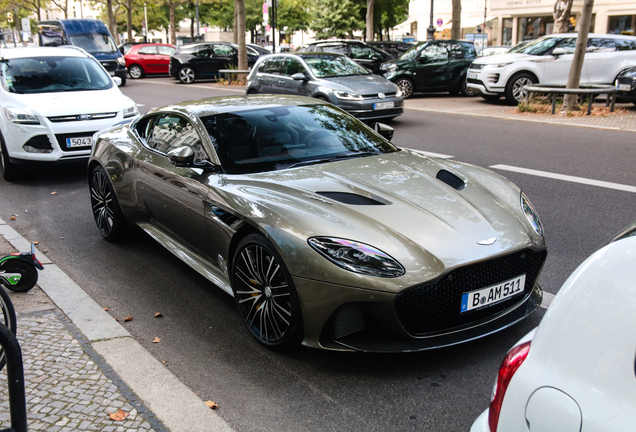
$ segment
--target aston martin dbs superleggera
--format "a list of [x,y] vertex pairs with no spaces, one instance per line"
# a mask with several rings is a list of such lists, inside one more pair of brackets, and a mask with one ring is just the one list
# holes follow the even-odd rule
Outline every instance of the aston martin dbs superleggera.
[[120,127],[97,133],[88,169],[92,208],[99,232],[109,241],[127,235],[134,224],[234,298],[240,314],[251,334],[264,345],[281,350],[303,345],[327,349],[387,352],[414,351],[452,345],[496,332],[526,317],[539,306],[543,295],[537,281],[547,255],[543,230],[535,209],[515,185],[489,170],[459,162],[435,158],[391,144],[392,128],[381,124],[367,126],[338,108],[316,99],[278,95],[225,97],[186,102],[156,109]]

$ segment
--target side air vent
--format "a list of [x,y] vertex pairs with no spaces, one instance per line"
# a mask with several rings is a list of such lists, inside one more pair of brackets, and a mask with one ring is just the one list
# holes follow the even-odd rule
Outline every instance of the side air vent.
[[209,204],[211,210],[213,214],[225,224],[232,228],[236,228],[236,225],[242,221],[239,218],[224,210],[214,205]]
[[444,170],[440,170],[436,176],[437,179],[447,184],[456,190],[460,190],[464,189],[466,185],[464,181],[460,178],[454,174],[448,171]]
[[352,193],[340,192],[317,192],[315,193],[326,198],[346,204],[353,205],[385,205],[386,203],[370,198],[360,195]]

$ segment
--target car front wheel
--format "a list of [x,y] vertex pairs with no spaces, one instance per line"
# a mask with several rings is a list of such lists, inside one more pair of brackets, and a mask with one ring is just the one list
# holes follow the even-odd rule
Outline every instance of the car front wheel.
[[138,65],[133,65],[128,68],[129,76],[133,79],[139,79],[144,77],[144,72],[142,68]]
[[242,319],[253,336],[263,345],[276,350],[290,350],[297,347],[303,341],[303,331],[300,305],[293,281],[282,259],[270,242],[260,234],[250,234],[239,243],[233,260],[231,278],[235,301]]
[[113,187],[104,169],[100,166],[95,166],[92,171],[89,182],[91,204],[94,217],[97,227],[101,234],[106,240],[113,241],[119,240],[129,233],[129,227],[122,212]]
[[404,99],[408,98],[413,94],[414,90],[414,85],[413,83],[410,79],[406,78],[399,78],[395,83],[402,92],[403,96]]
[[22,175],[22,171],[18,167],[10,161],[10,158],[3,139],[0,136],[0,167],[2,171],[3,178],[7,181],[11,181],[19,179]]
[[512,77],[509,81],[506,87],[506,99],[508,103],[512,105],[516,105],[525,100],[527,96],[527,92],[523,86],[535,84],[536,82],[533,76],[527,73],[521,73]]
[[180,69],[179,74],[179,79],[181,83],[188,84],[192,83],[196,80],[195,72],[192,68],[188,67],[184,67]]

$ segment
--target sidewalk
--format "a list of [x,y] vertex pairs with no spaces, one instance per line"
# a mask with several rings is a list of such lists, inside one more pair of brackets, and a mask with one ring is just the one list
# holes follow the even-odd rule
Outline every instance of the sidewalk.
[[[29,430],[60,432],[83,430],[110,432],[130,431],[141,432],[205,432],[232,432],[231,428],[196,395],[178,380],[174,375],[132,338],[130,334],[43,254],[36,250],[36,255],[45,268],[39,274],[38,285],[25,294],[8,291],[17,313],[17,336],[22,349]],[[0,219],[0,256],[16,251],[28,251],[31,244]],[[6,368],[0,374],[0,428],[10,426]],[[108,413],[117,413],[121,408],[128,416],[120,421],[113,421]]]

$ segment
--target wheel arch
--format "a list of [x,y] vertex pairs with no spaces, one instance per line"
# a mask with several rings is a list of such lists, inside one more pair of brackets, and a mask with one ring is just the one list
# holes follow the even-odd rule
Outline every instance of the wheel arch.
[[541,83],[537,75],[534,71],[527,69],[523,69],[521,70],[515,72],[515,73],[511,74],[506,83],[506,87],[507,87],[511,80],[518,76],[518,75],[525,74],[531,75],[537,84]]

